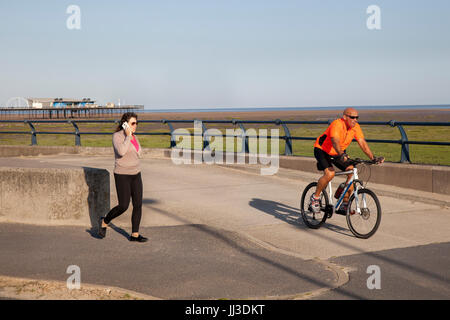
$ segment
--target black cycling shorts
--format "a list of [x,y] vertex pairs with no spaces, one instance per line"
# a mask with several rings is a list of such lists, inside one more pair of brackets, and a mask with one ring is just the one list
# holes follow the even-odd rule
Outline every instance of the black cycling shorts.
[[321,171],[331,167],[333,166],[333,164],[338,168],[343,171],[345,171],[347,167],[348,167],[353,164],[348,160],[344,162],[330,155],[321,149],[320,149],[316,147],[314,149],[314,155],[318,162],[317,163],[317,169]]

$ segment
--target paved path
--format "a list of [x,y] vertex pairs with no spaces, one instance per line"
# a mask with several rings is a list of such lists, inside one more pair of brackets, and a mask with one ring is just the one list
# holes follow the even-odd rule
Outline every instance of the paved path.
[[301,293],[317,290],[334,284],[336,280],[336,275],[323,264],[312,260],[307,261],[294,257],[272,252],[242,238],[235,233],[216,229],[201,225],[190,225],[163,227],[144,227],[140,231],[149,237],[150,243],[143,244],[127,241],[128,232],[116,226],[109,230],[106,239],[98,239],[91,235],[91,230],[82,227],[64,226],[53,227],[16,224],[0,224],[0,242],[2,246],[0,253],[0,271],[2,275],[38,279],[65,281],[69,276],[66,272],[68,266],[73,265],[79,266],[81,271],[81,284],[85,283],[118,287],[165,299],[231,299],[254,298],[262,299],[283,296],[291,298]]
[[[88,216],[79,226],[50,228],[41,231],[31,226],[4,227],[2,235],[27,230],[30,236],[45,233],[44,243],[52,243],[52,239],[66,239],[53,249],[62,255],[67,249],[67,257],[58,268],[65,272],[64,265],[71,262],[71,250],[81,253],[87,267],[86,281],[113,285],[165,298],[198,298],[292,296],[299,293],[314,292],[319,288],[333,286],[343,281],[341,268],[326,269],[323,264],[339,257],[449,242],[450,238],[450,222],[449,197],[384,186],[370,185],[378,194],[384,211],[380,228],[372,238],[365,240],[355,238],[347,228],[345,217],[335,216],[319,230],[308,229],[301,221],[298,208],[301,192],[310,181],[317,179],[317,175],[283,169],[275,176],[260,176],[257,168],[228,167],[205,165],[175,165],[168,159],[142,159],[142,170],[144,185],[144,200],[142,232],[150,237],[151,243],[134,251],[122,234],[130,231],[131,208],[114,222],[117,231],[109,230],[107,239],[101,240],[95,239],[80,225],[89,226]],[[109,157],[92,157],[68,155],[32,158],[0,159],[0,165],[29,166],[85,166],[105,168],[112,172],[113,160]],[[47,277],[55,274],[49,264],[33,274],[39,263],[33,262],[29,275]],[[20,259],[1,272],[20,273]],[[115,266],[110,275],[99,272],[98,260],[105,261],[104,270],[108,270],[107,266]],[[116,203],[114,180],[111,174],[111,207]],[[2,262],[8,254],[2,248]],[[126,273],[127,268],[132,268],[135,272]],[[79,251],[73,244],[81,244]],[[133,258],[141,263],[133,265]],[[156,280],[155,274],[161,277],[161,281]],[[44,251],[44,246],[39,246],[40,251]]]

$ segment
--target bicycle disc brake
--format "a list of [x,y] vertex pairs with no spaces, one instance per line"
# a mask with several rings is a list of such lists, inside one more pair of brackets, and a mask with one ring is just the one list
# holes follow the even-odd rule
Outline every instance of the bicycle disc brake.
[[370,216],[370,209],[368,208],[361,208],[361,216],[364,220],[368,220]]

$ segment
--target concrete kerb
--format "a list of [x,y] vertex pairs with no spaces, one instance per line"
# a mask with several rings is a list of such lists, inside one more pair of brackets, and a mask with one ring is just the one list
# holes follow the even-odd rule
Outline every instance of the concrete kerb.
[[[429,199],[429,197],[421,195],[423,192],[432,194],[449,196],[450,192],[450,166],[441,166],[410,164],[390,163],[384,163],[383,165],[375,166],[371,166],[371,183],[381,185],[398,188],[420,191],[418,195],[412,194],[415,199]],[[316,166],[316,160],[313,158],[294,156],[279,156],[279,167],[282,168],[318,174],[319,172]],[[214,156],[225,159],[227,155],[237,163],[238,157],[242,157],[241,159],[246,164],[252,163],[251,160],[255,161],[255,155],[251,155],[247,154],[243,155],[222,153],[216,152]],[[157,155],[160,158],[171,158],[171,149],[160,149],[149,152],[145,156],[153,157]],[[203,152],[200,151],[190,152],[190,158],[194,159],[196,155]],[[270,163],[273,158],[267,157],[263,157],[263,163]],[[443,200],[440,204],[448,206],[450,202]]]
[[[379,185],[382,193],[381,185],[397,188],[408,189],[412,191],[411,195],[415,200],[427,201],[431,197],[422,195],[425,193],[448,196],[450,193],[450,166],[441,166],[410,164],[390,163],[384,163],[383,165],[375,166],[371,166],[371,175],[370,179],[371,183]],[[316,160],[313,158],[293,156],[279,156],[279,168],[290,169],[305,172],[319,174],[316,165]],[[246,164],[252,163],[251,158],[255,161],[255,155],[244,154],[246,155],[231,154],[231,158],[227,153],[218,152],[213,155],[224,159],[228,156],[238,163],[238,156],[242,157],[241,161]],[[151,157],[158,154],[160,158],[170,158],[171,154],[171,149],[160,149],[148,154]],[[432,196],[431,199],[438,202],[442,205],[449,206],[449,200],[439,200]],[[191,160],[194,160],[196,154],[201,154],[201,151],[189,152]],[[263,163],[270,163],[273,158],[267,157],[263,157]],[[401,192],[397,191],[398,195],[405,196]],[[385,195],[392,195],[389,190]]]
[[[448,182],[450,178],[450,166],[441,166],[410,164],[392,163],[385,162],[383,165],[371,166],[371,182],[391,186],[447,195],[450,194],[450,185]],[[317,173],[316,162],[315,158],[297,157],[292,157],[280,156],[280,167],[284,168]]]
[[[315,258],[311,260],[324,266],[329,270],[333,272],[335,276],[335,281],[319,289],[312,291],[308,291],[300,293],[280,296],[272,296],[254,297],[246,300],[305,300],[317,297],[329,291],[340,287],[350,281],[349,274],[350,270],[326,260],[322,260],[318,258]],[[305,260],[304,256],[291,251],[284,250],[274,246],[266,242],[241,232],[237,232],[243,237],[261,247],[267,250],[285,255],[296,257]]]
[[[422,165],[412,164],[384,163],[382,166],[371,166],[372,174],[370,181],[375,184],[383,185],[419,191],[432,194],[450,195],[450,166],[444,166]],[[107,148],[95,147],[57,147],[35,146],[0,146],[0,157],[8,157],[31,156],[65,154],[100,155],[113,155],[113,151],[112,147]],[[279,156],[279,168],[290,169],[317,174],[316,161],[314,158],[291,156]],[[143,148],[143,158],[171,158],[172,153],[172,149],[156,149]],[[419,195],[412,194],[413,198],[429,199],[429,196],[424,196],[421,192]],[[190,152],[190,158],[194,159],[195,155],[201,153],[200,151]],[[244,162],[249,164],[249,154],[244,155]],[[233,154],[232,157],[236,163],[238,154]],[[218,153],[218,156],[226,156],[226,153]],[[448,206],[448,200],[441,203]]]
[[[72,154],[91,155],[97,155],[114,156],[114,152],[112,147],[92,147],[70,146],[18,146],[2,145],[0,148],[0,157],[34,157],[44,155]],[[170,157],[170,149],[143,148],[143,153],[145,157],[155,157],[159,158]]]

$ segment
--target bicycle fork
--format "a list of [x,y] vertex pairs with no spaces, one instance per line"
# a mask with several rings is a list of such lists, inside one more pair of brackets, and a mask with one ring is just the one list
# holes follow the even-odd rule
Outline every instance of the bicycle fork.
[[[358,188],[355,183],[354,194],[354,199],[356,207],[356,213],[360,215],[361,215],[361,208],[359,203],[359,199],[358,192],[359,188]],[[363,208],[367,208],[365,192],[362,195],[362,204]],[[354,179],[357,180],[358,180],[358,176],[356,168],[353,169],[354,173]]]

